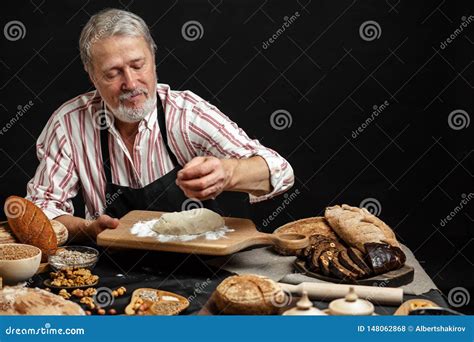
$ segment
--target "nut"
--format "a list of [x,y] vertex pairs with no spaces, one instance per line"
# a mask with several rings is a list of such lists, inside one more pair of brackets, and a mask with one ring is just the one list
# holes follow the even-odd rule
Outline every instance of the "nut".
[[116,315],[117,313],[118,312],[114,309],[112,308],[108,310],[108,314],[112,315]]
[[97,313],[100,315],[105,315],[106,311],[103,309],[101,308],[97,310]]
[[71,296],[66,289],[61,289],[58,294],[60,296],[64,298],[65,299],[69,299]]

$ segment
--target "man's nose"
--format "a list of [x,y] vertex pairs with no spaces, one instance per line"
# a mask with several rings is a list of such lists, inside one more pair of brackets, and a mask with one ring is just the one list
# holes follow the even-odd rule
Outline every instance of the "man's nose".
[[129,68],[126,68],[123,73],[124,77],[122,88],[122,90],[132,90],[136,89],[136,81],[133,74],[130,70]]

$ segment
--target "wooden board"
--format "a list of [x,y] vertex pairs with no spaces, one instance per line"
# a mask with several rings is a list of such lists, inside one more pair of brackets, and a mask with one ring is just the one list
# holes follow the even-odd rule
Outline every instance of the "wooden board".
[[154,237],[140,237],[133,235],[130,231],[131,227],[138,221],[145,221],[159,218],[164,212],[146,211],[135,210],[130,212],[121,218],[119,226],[115,229],[106,230],[100,233],[97,237],[97,244],[106,247],[112,247],[187,253],[191,253],[207,255],[228,255],[252,246],[263,245],[272,245],[277,244],[287,248],[302,248],[308,245],[309,242],[306,236],[295,234],[286,234],[286,236],[262,233],[257,231],[255,224],[250,220],[246,219],[229,217],[224,217],[226,226],[235,231],[225,233],[225,236],[216,240],[208,240],[202,237],[189,241],[175,241],[161,242]]
[[411,283],[414,277],[414,268],[406,264],[399,269],[387,272],[373,277],[351,281],[347,281],[337,278],[330,277],[314,272],[309,271],[306,267],[305,262],[297,259],[295,262],[295,267],[306,275],[315,278],[333,283],[364,285],[386,287],[397,287]]

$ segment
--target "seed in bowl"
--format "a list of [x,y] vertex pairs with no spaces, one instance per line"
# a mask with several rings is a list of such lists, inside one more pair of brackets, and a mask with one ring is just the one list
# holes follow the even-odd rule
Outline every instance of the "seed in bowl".
[[38,249],[33,246],[8,244],[10,245],[0,245],[0,260],[16,260],[30,258],[36,256],[38,253]]
[[59,249],[54,256],[51,256],[51,261],[57,263],[61,264],[74,265],[78,265],[90,262],[91,258],[95,258],[95,255],[90,253],[85,252],[81,252],[76,250]]

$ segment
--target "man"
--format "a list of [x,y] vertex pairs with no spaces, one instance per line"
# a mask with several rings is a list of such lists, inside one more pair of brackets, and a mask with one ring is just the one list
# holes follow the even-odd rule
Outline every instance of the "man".
[[[182,209],[188,198],[200,200],[205,207],[218,210],[214,200],[222,191],[239,191],[249,193],[251,203],[261,201],[288,190],[294,183],[293,171],[289,163],[274,151],[263,146],[256,140],[252,140],[234,123],[215,107],[189,91],[172,91],[166,84],[157,84],[155,61],[156,46],[144,21],[133,13],[110,8],[92,16],[82,31],[80,39],[80,53],[86,71],[96,90],[79,96],[65,103],[52,115],[37,142],[37,153],[40,163],[34,177],[27,185],[27,197],[43,209],[48,218],[60,221],[68,228],[71,236],[89,236],[93,238],[104,229],[118,227],[118,218],[135,209],[171,211]],[[86,206],[87,220],[74,216],[71,199],[81,190]]]

